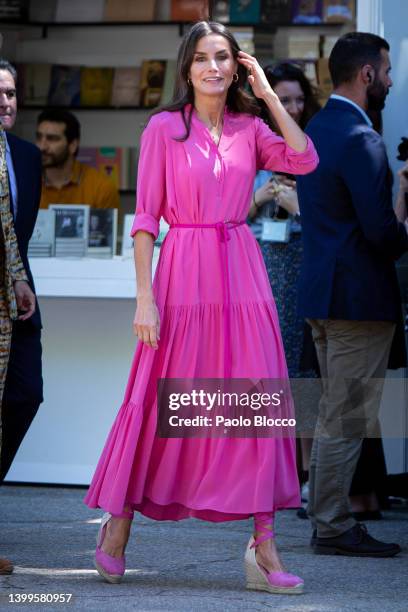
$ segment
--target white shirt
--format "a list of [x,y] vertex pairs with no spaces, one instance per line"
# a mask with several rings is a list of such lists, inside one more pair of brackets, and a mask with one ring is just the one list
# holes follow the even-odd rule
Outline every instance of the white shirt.
[[358,105],[353,101],[348,98],[345,97],[337,94],[331,94],[330,99],[340,100],[348,103],[354,107],[360,112],[367,124],[371,127],[373,127],[372,121],[370,119],[364,110]]

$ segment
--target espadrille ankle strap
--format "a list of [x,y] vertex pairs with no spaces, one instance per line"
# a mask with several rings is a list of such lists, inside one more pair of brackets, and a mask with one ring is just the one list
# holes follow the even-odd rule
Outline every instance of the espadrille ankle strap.
[[274,537],[273,526],[273,514],[269,513],[258,513],[254,515],[254,521],[255,531],[259,534],[252,544],[251,549],[255,547],[266,540]]

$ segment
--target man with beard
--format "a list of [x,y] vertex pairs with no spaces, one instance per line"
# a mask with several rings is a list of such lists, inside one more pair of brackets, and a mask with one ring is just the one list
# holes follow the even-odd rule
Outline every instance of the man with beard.
[[315,553],[383,557],[393,556],[400,551],[399,545],[385,543],[372,538],[364,527],[352,517],[348,494],[361,449],[363,438],[378,435],[378,416],[384,379],[397,320],[401,315],[401,304],[394,262],[408,249],[407,228],[397,220],[393,209],[390,172],[383,139],[372,127],[366,111],[382,109],[391,86],[389,46],[385,40],[372,34],[349,33],[337,40],[329,59],[329,67],[335,90],[325,107],[314,116],[306,130],[316,146],[320,161],[318,168],[307,176],[298,177],[298,192],[302,222],[304,257],[299,290],[300,312],[310,323],[318,356],[323,388],[310,463],[310,492],[308,511],[314,531],[312,541]]
[[119,195],[112,181],[102,173],[91,167],[76,160],[80,139],[80,125],[76,117],[68,111],[61,109],[45,109],[39,116],[37,122],[36,143],[42,153],[43,177],[42,194],[40,208],[48,208],[50,203],[65,204],[87,204],[95,208],[119,208]]

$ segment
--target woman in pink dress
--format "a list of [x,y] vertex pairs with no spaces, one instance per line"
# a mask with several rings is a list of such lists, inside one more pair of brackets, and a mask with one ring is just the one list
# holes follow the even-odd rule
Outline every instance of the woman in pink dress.
[[[195,24],[181,42],[173,102],[151,118],[142,136],[137,185],[137,205],[134,223],[137,300],[134,329],[139,339],[123,403],[110,432],[85,501],[90,508],[104,508],[95,559],[97,570],[108,582],[120,582],[125,570],[124,554],[134,510],[156,520],[178,520],[191,517],[217,522],[255,518],[255,528],[245,554],[248,588],[284,593],[301,593],[304,581],[285,572],[273,539],[273,517],[276,510],[299,507],[299,489],[295,461],[295,440],[291,437],[240,437],[164,438],[157,436],[157,379],[229,378],[264,379],[288,378],[275,305],[259,247],[245,222],[252,197],[252,188],[257,168],[299,174],[311,172],[319,162],[313,145],[285,111],[255,58],[239,50],[235,39],[222,24],[202,22]],[[247,79],[256,97],[264,100],[284,137],[278,136],[258,118],[258,104],[243,88]],[[163,244],[153,284],[151,274],[153,246],[162,216],[171,228]]]

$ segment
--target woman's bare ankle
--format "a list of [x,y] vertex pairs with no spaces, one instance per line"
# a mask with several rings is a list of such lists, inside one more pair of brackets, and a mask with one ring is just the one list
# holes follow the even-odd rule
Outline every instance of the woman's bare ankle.
[[119,557],[123,556],[130,535],[131,523],[130,519],[111,517],[106,526],[106,531],[101,549],[107,554],[114,557]]

